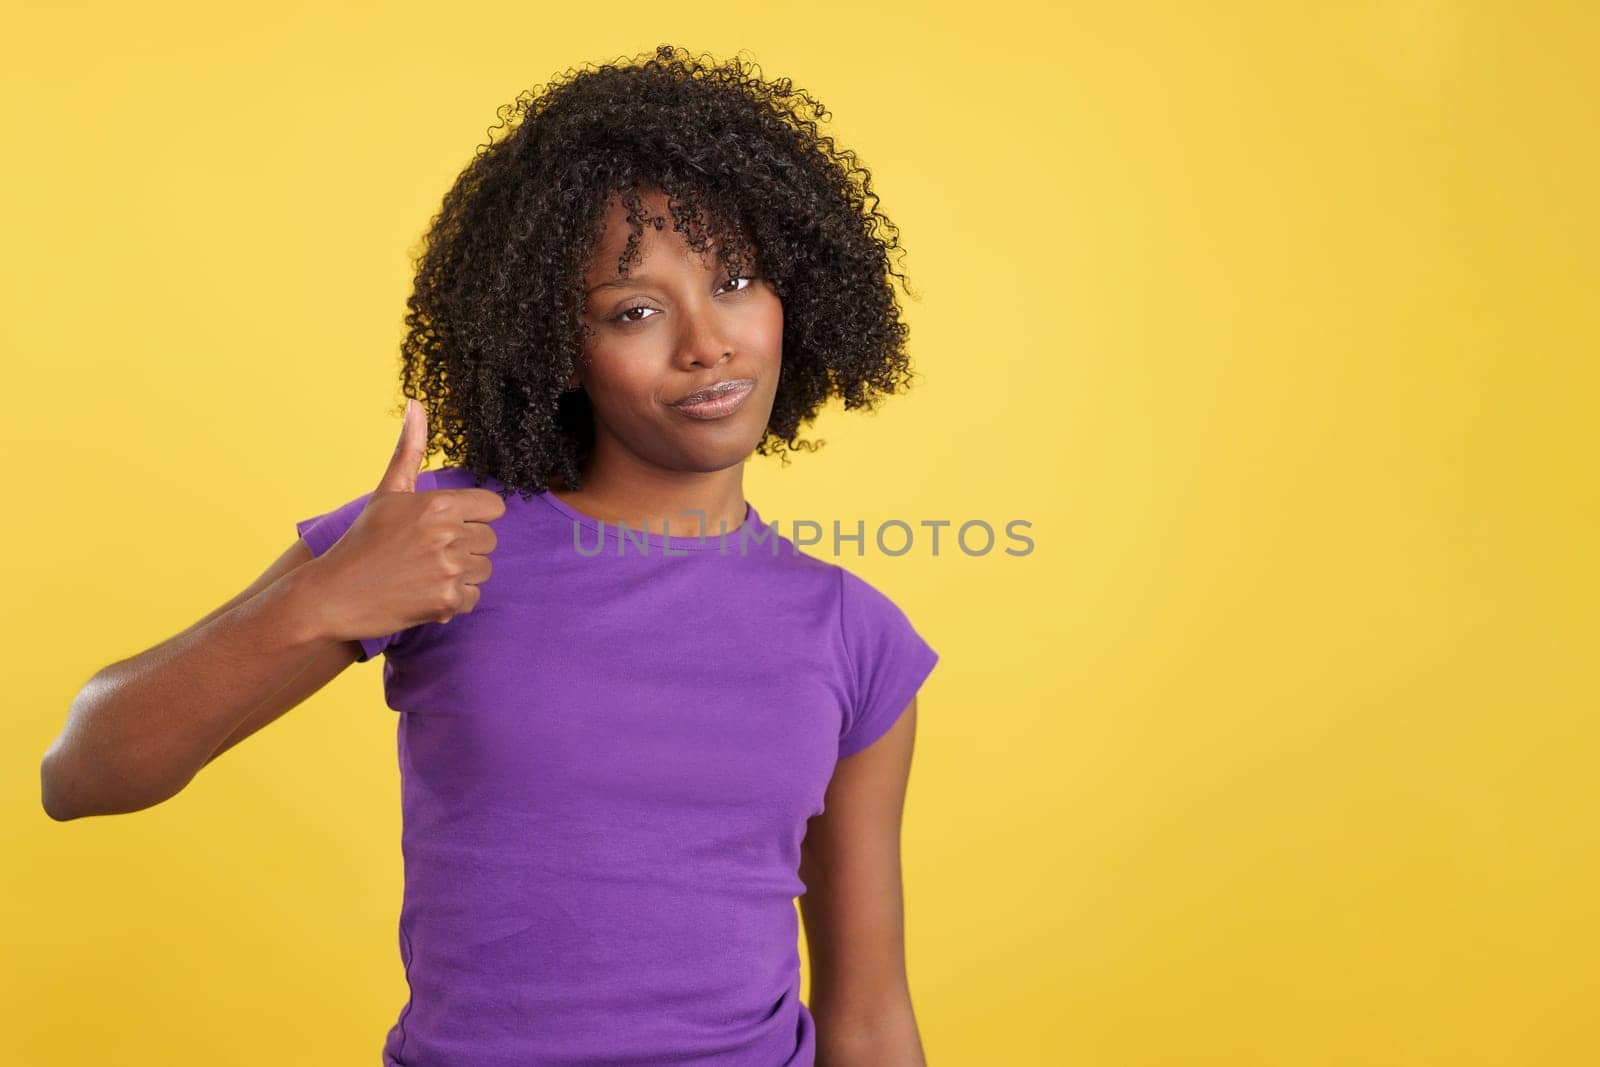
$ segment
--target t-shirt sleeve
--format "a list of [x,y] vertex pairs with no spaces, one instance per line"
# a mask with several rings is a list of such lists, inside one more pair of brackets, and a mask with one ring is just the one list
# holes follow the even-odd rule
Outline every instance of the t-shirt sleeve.
[[[321,556],[339,540],[354,522],[372,495],[370,490],[330,511],[299,520],[296,524],[296,530],[309,546],[314,557]],[[357,662],[365,662],[385,652],[411,630],[405,630],[394,633],[359,639],[361,650],[357,657]],[[416,488],[420,491],[432,488],[432,471],[421,471],[418,476]]]
[[902,610],[884,593],[851,572],[841,568],[841,625],[847,660],[847,686],[851,699],[839,740],[839,759],[863,750],[889,730],[910,703],[940,657],[918,633]]

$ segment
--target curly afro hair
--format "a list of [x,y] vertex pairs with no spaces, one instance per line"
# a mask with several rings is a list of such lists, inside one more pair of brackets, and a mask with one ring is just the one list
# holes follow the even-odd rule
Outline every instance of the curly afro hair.
[[584,273],[604,228],[605,211],[616,196],[627,206],[630,237],[617,269],[626,275],[645,221],[640,190],[666,192],[676,228],[696,253],[716,242],[718,260],[734,277],[756,263],[783,303],[782,365],[770,419],[755,452],[766,456],[819,446],[796,436],[832,396],[842,397],[846,409],[868,408],[911,383],[904,325],[890,278],[908,282],[889,262],[899,231],[877,208],[868,171],[816,127],[829,111],[790,80],[763,81],[755,64],[703,62],[670,45],[624,63],[579,69],[497,111],[502,120],[456,180],[422,240],[402,345],[403,392],[428,410],[429,452],[441,451],[448,462],[528,494],[580,486],[580,469],[594,441],[593,413],[585,391],[566,387],[584,357]]

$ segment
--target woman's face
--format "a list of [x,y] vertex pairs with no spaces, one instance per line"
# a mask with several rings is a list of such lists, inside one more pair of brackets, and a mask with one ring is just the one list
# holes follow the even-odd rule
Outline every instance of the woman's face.
[[[730,282],[712,247],[697,256],[673,227],[664,193],[640,195],[648,215],[666,219],[659,231],[646,221],[627,280],[621,278],[616,267],[629,235],[625,205],[615,196],[608,211],[606,227],[585,275],[585,322],[592,332],[584,346],[587,363],[576,377],[588,394],[596,422],[596,451],[621,451],[646,463],[669,470],[711,472],[744,462],[766,431],[777,387],[782,355],[783,310],[780,299],[765,278],[746,273]],[[675,403],[692,393],[731,379],[747,382],[750,390],[731,412],[701,411],[699,416]]]

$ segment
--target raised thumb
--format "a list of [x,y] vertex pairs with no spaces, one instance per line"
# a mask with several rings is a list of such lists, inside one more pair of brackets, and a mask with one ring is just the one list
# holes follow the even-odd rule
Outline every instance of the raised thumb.
[[427,437],[426,410],[419,404],[408,398],[399,439],[388,465],[377,487],[377,491],[415,492],[416,478],[425,460]]

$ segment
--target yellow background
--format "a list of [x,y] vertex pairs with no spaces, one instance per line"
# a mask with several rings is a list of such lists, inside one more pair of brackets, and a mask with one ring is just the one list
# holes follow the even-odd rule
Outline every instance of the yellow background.
[[1329,4],[375,5],[32,5],[9,15],[3,78],[6,493],[0,1016],[7,1063],[30,1064],[372,1064],[405,996],[395,930],[401,883],[395,729],[376,665],[361,665],[146,812],[56,824],[39,807],[37,763],[91,673],[172,635],[245,585],[294,538],[293,523],[373,487],[398,435],[397,348],[412,245],[504,102],[569,67],[674,42],[794,78],[834,111],[833,133],[864,160],[906,246],[916,389],[873,416],[827,414],[821,453],[749,464],[746,492],[767,518],[1031,521],[1032,556],[928,554],[841,560],[892,594],[944,658],[925,689],[904,840],[909,968],[922,1035],[933,1064],[1210,1065],[1575,1064],[1600,1060],[1597,605],[1595,104],[1600,27],[1593,5],[1382,2]]

